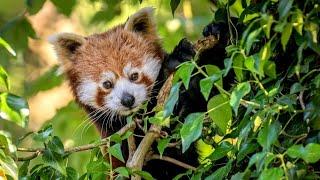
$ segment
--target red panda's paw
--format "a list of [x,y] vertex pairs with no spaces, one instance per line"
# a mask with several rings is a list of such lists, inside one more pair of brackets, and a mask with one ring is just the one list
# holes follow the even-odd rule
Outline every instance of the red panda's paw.
[[223,23],[225,22],[220,22],[218,23],[216,22],[208,24],[205,28],[204,28],[202,33],[204,37],[209,37],[207,36],[213,35],[217,37],[218,38],[219,38],[223,35],[229,34],[228,33],[228,29],[227,24]]
[[170,53],[167,59],[166,58],[167,67],[170,71],[174,71],[178,65],[179,66],[182,63],[193,59],[196,53],[194,49],[194,47],[192,43],[185,38],[181,39],[183,40],[180,40],[179,44],[176,46],[171,54]]
[[185,38],[183,38],[175,48],[174,51],[175,52],[177,53],[177,58],[181,60],[180,61],[184,62],[186,61],[190,61],[195,56],[196,52],[195,52],[193,44]]

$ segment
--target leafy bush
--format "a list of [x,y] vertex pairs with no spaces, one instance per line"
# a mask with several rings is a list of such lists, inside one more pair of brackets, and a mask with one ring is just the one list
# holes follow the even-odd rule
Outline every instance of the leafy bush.
[[[192,113],[170,133],[171,135],[160,139],[157,146],[160,154],[164,152],[169,143],[180,142],[184,153],[194,142],[198,149],[201,165],[195,170],[191,169],[176,177],[188,176],[193,179],[269,179],[319,179],[320,165],[320,74],[320,61],[319,30],[320,19],[319,13],[320,9],[318,0],[300,1],[287,0],[261,1],[219,0],[215,1],[214,20],[227,20],[229,26],[230,44],[226,49],[227,57],[224,61],[225,67],[218,67],[213,64],[201,67],[197,64],[196,59],[181,65],[175,75],[175,81],[168,98],[162,109],[157,109],[155,117],[146,117],[143,124],[164,125],[164,120],[178,123],[177,118],[170,116],[179,95],[179,88],[184,85],[187,89],[191,77],[195,74],[201,73],[205,78],[200,81],[201,92],[207,100],[208,111]],[[149,173],[124,167],[114,169],[104,159],[98,147],[102,145],[107,146],[109,154],[124,162],[120,147],[121,142],[132,135],[129,133],[117,134],[91,144],[69,149],[65,149],[59,137],[53,135],[53,127],[49,125],[37,132],[26,134],[44,146],[38,149],[26,148],[20,148],[13,144],[8,133],[1,131],[0,136],[1,147],[0,154],[0,175],[15,178],[40,177],[46,179],[56,178],[67,179],[78,179],[79,175],[76,170],[68,165],[68,157],[75,152],[92,149],[90,161],[86,165],[87,172],[81,175],[80,179],[104,179],[108,172],[118,172],[112,175],[127,177],[131,174],[139,175],[146,179],[153,179]],[[23,127],[27,124],[28,107],[24,99],[4,91],[0,96],[1,118],[12,121]],[[27,46],[25,42],[21,44],[16,43],[13,38],[18,32],[8,31],[0,32],[0,44],[14,55],[14,50]],[[23,18],[15,21],[24,31],[21,35],[26,41],[28,37],[34,37],[34,33],[27,20]],[[29,5],[28,12],[34,15],[42,6],[45,1],[28,1]],[[0,84],[9,91],[10,85],[6,71],[1,67],[0,72]],[[58,1],[52,1],[61,12],[67,15],[71,14],[73,1],[66,7]],[[179,5],[181,1],[171,0],[172,13]],[[43,157],[40,161],[30,165],[34,158],[39,156]],[[30,156],[21,156],[21,152],[33,152]],[[104,16],[96,14],[94,21]],[[231,88],[222,87],[227,82]],[[24,161],[18,167],[16,161]],[[116,7],[118,3],[111,3],[112,7]],[[216,92],[212,97],[212,92]],[[109,144],[114,141],[114,145]]]

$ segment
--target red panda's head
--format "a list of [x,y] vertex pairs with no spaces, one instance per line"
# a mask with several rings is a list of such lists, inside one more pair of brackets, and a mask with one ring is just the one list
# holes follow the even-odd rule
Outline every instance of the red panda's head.
[[63,33],[53,36],[49,40],[54,46],[59,59],[62,63],[64,71],[66,72],[76,99],[81,104],[101,110],[105,110],[120,115],[127,115],[137,110],[141,104],[147,100],[158,75],[162,64],[164,53],[160,44],[158,36],[156,32],[156,26],[153,17],[153,8],[144,8],[129,17],[125,24],[117,26],[101,34],[95,34],[85,37],[79,35],[67,33]]

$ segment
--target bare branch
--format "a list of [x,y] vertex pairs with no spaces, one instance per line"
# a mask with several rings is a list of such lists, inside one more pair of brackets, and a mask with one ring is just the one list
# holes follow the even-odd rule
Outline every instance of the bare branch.
[[147,161],[157,159],[157,160],[161,160],[169,162],[178,166],[182,167],[186,169],[189,169],[195,171],[196,169],[196,168],[190,165],[175,159],[167,156],[162,156],[161,158],[161,156],[157,154],[154,154],[152,155],[146,159]]
[[[105,138],[100,141],[101,142],[96,143],[88,144],[70,148],[66,148],[65,151],[66,154],[77,152],[85,151],[93,149],[98,147],[103,146],[108,144],[109,140],[108,138]],[[36,148],[38,149],[32,148],[17,148],[17,151],[24,152],[35,152],[29,156],[23,157],[18,157],[17,160],[20,161],[24,161],[31,160],[35,158],[43,153],[45,149],[43,148]],[[135,128],[135,123],[134,121],[132,122],[127,124],[123,127],[116,133],[120,135],[120,136],[125,134],[127,131]],[[0,147],[0,148],[4,148],[5,147]]]

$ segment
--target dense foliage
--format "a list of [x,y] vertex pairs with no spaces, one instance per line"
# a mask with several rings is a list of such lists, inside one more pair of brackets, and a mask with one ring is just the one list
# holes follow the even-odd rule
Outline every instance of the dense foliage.
[[[215,5],[213,19],[228,22],[230,35],[229,44],[226,48],[227,57],[224,61],[224,67],[217,67],[213,61],[211,65],[197,66],[197,59],[183,63],[175,74],[175,81],[164,108],[155,108],[156,116],[150,117],[144,116],[145,128],[150,124],[165,126],[179,122],[176,127],[171,127],[172,131],[158,141],[157,147],[160,154],[166,151],[167,144],[176,142],[183,153],[195,142],[201,164],[196,171],[190,170],[176,177],[187,176],[192,179],[269,179],[319,179],[320,169],[320,53],[319,39],[320,9],[318,0],[299,1],[287,0],[260,1],[236,0],[213,0]],[[113,169],[103,158],[98,146],[106,145],[110,154],[123,161],[120,148],[121,142],[132,134],[128,133],[120,135],[116,134],[106,139],[95,142],[79,150],[92,149],[90,160],[86,165],[86,173],[80,174],[68,164],[68,158],[78,150],[65,148],[59,137],[54,136],[52,126],[48,125],[41,130],[25,135],[18,142],[29,136],[43,146],[37,149],[19,148],[19,144],[13,144],[8,132],[0,131],[0,177],[5,175],[14,179],[23,178],[60,179],[104,179],[109,172],[118,178],[122,176],[127,177],[131,174],[137,174],[146,179],[153,179],[149,172],[137,171],[124,167]],[[205,78],[200,81],[201,92],[207,100],[207,111],[192,113],[182,122],[171,115],[179,95],[179,89],[183,86],[188,89],[190,78],[196,74],[202,74]],[[14,122],[23,127],[27,126],[28,106],[24,99],[10,93],[10,84],[6,71],[0,67],[0,84],[5,90],[0,95],[0,120],[5,119]],[[6,25],[0,32],[0,45],[14,56],[15,51],[26,47],[27,37],[35,38],[35,34],[27,20],[22,15]],[[106,1],[114,12],[102,11],[94,16],[93,21],[114,15],[117,11],[118,1]],[[75,1],[71,1],[66,5],[57,0],[51,0],[63,14],[70,15]],[[33,14],[40,10],[45,0],[34,1],[29,0],[27,13]],[[171,0],[172,13],[179,5],[181,0]],[[23,156],[16,152],[27,151],[32,152],[31,156]],[[5,31],[17,22],[16,31]],[[29,163],[39,156],[43,158],[34,163]],[[24,41],[16,41],[17,33]],[[48,72],[42,81],[53,73]],[[61,77],[55,81],[61,84]],[[50,85],[41,87],[49,89]],[[227,83],[229,87],[223,87]]]

